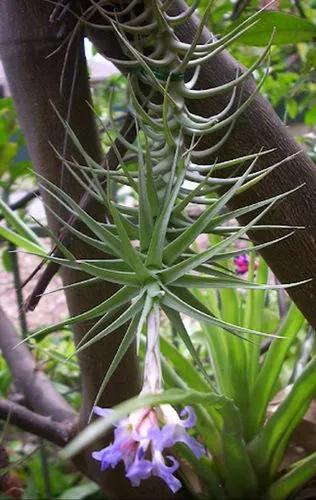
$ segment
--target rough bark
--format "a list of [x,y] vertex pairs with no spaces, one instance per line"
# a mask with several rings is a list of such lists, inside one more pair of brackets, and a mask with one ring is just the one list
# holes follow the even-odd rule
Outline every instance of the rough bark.
[[[316,227],[314,213],[316,213],[316,166],[304,152],[293,159],[277,168],[263,180],[245,193],[234,198],[230,208],[235,208],[256,202],[290,190],[302,184],[302,188],[274,207],[260,223],[304,226],[305,230],[297,230],[293,236],[264,250],[262,254],[276,276],[283,283],[294,282],[316,277]],[[258,169],[262,169],[279,161],[296,152],[300,149],[287,129],[278,117],[264,96],[258,95],[238,120],[230,137],[219,153],[219,160],[226,160],[264,149],[276,148],[274,152],[261,158],[258,162]],[[239,64],[227,51],[223,51],[202,66],[197,89],[215,87],[234,79]],[[312,279],[309,283],[289,289],[289,294],[312,325],[316,328],[316,280]],[[89,28],[87,34],[105,57],[122,57],[116,37],[108,31]],[[227,104],[228,94],[206,99],[189,101],[188,105],[193,113],[209,116],[220,111]],[[181,41],[190,42],[196,30],[197,20],[196,18],[177,28],[177,35]],[[250,235],[255,242],[263,243],[281,235],[280,231],[259,231]],[[182,0],[174,0],[169,13],[174,15],[188,8]],[[255,83],[251,77],[243,85],[244,100],[255,89]],[[198,146],[204,149],[210,146],[214,140],[214,135],[210,135]],[[205,42],[210,39],[210,32],[205,29],[202,38]],[[105,19],[101,17],[94,22],[103,24]]]

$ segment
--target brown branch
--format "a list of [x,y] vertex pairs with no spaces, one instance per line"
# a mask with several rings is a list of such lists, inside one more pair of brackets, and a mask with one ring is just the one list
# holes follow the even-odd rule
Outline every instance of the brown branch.
[[22,406],[11,401],[2,399],[0,402],[0,419],[5,420],[23,430],[45,439],[58,446],[65,446],[73,436],[73,425],[66,421],[64,422],[58,422],[47,416],[40,415]]
[[[38,304],[42,295],[45,291],[50,282],[60,268],[59,264],[50,261],[45,269],[39,278],[32,292],[25,302],[25,307],[26,311],[33,311]],[[115,170],[119,164],[119,158],[124,156],[126,152],[126,146],[116,139],[115,143],[110,148],[102,164],[103,167],[110,170]],[[134,140],[136,133],[133,117],[129,114],[128,114],[120,133],[128,142],[132,142]],[[81,198],[79,203],[80,207],[89,212],[89,206],[92,201],[91,195],[86,191]],[[68,229],[65,227],[61,229],[59,239],[67,248],[71,235]],[[37,273],[41,269],[45,263],[44,259],[26,280],[23,284],[24,287]],[[68,220],[67,223],[72,226],[76,226],[78,224],[78,220],[76,216],[72,215]],[[56,257],[60,257],[61,256],[58,250],[57,246],[55,246],[50,254]]]
[[250,3],[250,0],[237,0],[237,1],[234,5],[234,7],[232,13],[230,17],[231,20],[235,20],[239,18],[243,11],[247,8]]
[[[60,265],[54,262],[50,262],[40,276],[34,288],[30,294],[25,301],[24,306],[24,311],[33,311],[38,304],[42,295],[45,291],[48,285],[58,271],[60,267]],[[22,284],[22,288],[33,279],[44,266],[47,260],[43,259],[34,269],[30,275],[26,279]],[[50,255],[55,256],[59,256],[57,252],[56,253],[54,248],[50,253]]]
[[56,391],[51,382],[42,371],[37,368],[34,358],[25,344],[18,345],[21,340],[18,335],[13,325],[1,307],[0,308],[0,347],[3,356],[9,365],[17,392],[21,393],[25,397],[26,406],[42,415],[51,417],[56,422],[68,421],[73,422],[75,419],[75,414],[73,410],[63,397]]
[[[316,273],[316,262],[315,258],[316,238],[315,223],[312,215],[316,208],[316,174],[315,165],[307,155],[303,152],[280,166],[254,187],[233,198],[229,205],[229,209],[236,209],[293,189],[301,185],[301,189],[287,198],[264,216],[260,224],[280,224],[304,227],[304,230],[296,231],[293,236],[276,245],[272,245],[262,251],[262,255],[271,269],[281,283],[293,282],[313,278]],[[277,163],[298,152],[300,148],[265,98],[259,93],[238,119],[229,139],[219,153],[219,162],[247,154],[251,151],[275,148],[273,152],[264,158],[260,158],[256,167],[260,170]],[[197,87],[201,89],[216,87],[234,79],[239,64],[224,50],[202,66]],[[308,283],[289,289],[288,293],[310,323],[315,327],[316,323],[315,305],[316,289],[316,280],[312,279]],[[220,95],[211,98],[187,102],[191,113],[208,116],[223,108],[228,99],[227,95]],[[190,43],[198,23],[194,18],[184,25],[177,27],[177,35],[181,41]],[[280,230],[266,230],[248,234],[256,244],[272,240],[280,235]],[[254,78],[249,78],[243,84],[244,100],[255,90]],[[172,3],[170,15],[174,15],[185,9],[185,3],[181,0],[177,0]],[[198,144],[203,149],[209,147],[215,138],[214,134]],[[204,30],[201,40],[202,44],[211,38],[210,31]],[[242,223],[248,222],[251,216],[241,218]],[[208,158],[210,165],[214,158]]]
[[[232,199],[228,209],[236,209],[291,190],[301,185],[301,189],[289,196],[266,214],[260,223],[268,225],[302,226],[304,230],[297,231],[291,237],[275,245],[271,245],[262,251],[262,255],[281,283],[287,283],[312,278],[316,275],[316,226],[312,215],[316,210],[316,172],[315,165],[307,155],[302,152],[275,169],[259,183]],[[277,163],[300,150],[294,139],[263,96],[258,93],[237,121],[229,139],[221,149],[218,156],[219,161],[223,161],[264,149],[275,149],[270,154],[260,158],[256,166],[260,170]],[[237,71],[243,71],[238,62],[225,51],[221,51],[202,65],[196,89],[207,89],[217,87],[235,79]],[[288,293],[311,324],[316,327],[315,299],[316,295],[316,280],[314,279],[305,284],[289,289]],[[102,54],[106,57],[122,59],[124,55],[117,37],[109,31],[101,30],[90,26],[87,30],[88,36]],[[227,104],[229,96],[225,93],[208,98],[187,100],[186,104],[192,113],[208,117],[221,111]],[[195,16],[185,23],[176,27],[176,34],[181,42],[191,43],[199,22]],[[257,243],[264,243],[280,236],[280,230],[267,229],[256,233],[249,233],[250,238]],[[168,10],[168,15],[175,16],[186,10],[187,6],[183,0],[174,0]],[[249,77],[243,84],[243,100],[248,97],[255,91],[255,80]],[[223,136],[210,134],[199,143],[199,149],[207,149]],[[211,38],[211,33],[205,28],[201,37],[201,43],[207,43]],[[251,216],[241,218],[241,223],[248,222]],[[214,162],[214,158],[204,158],[210,165]],[[96,26],[105,20],[100,19],[94,21]]]

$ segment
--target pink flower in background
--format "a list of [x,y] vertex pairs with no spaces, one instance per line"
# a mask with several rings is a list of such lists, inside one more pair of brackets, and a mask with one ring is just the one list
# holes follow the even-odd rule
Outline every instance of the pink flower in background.
[[243,254],[236,256],[234,259],[235,268],[236,272],[238,275],[242,275],[248,272],[249,264],[249,259],[247,255],[246,254]]
[[[235,271],[237,275],[243,275],[247,273],[249,269],[249,258],[247,254],[243,253],[239,255],[234,257]],[[254,270],[257,270],[259,265],[258,260],[255,260],[254,265]]]

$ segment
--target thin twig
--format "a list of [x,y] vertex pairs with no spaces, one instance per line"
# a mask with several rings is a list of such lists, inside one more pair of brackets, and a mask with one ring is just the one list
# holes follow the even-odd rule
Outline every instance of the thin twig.
[[[53,262],[50,262],[40,277],[32,292],[25,302],[25,308],[27,311],[35,309],[39,302],[42,295],[45,291],[49,283],[60,268],[60,265]],[[117,139],[106,155],[104,160],[102,166],[111,170],[115,170],[119,163],[119,157],[123,157],[126,151],[126,146],[124,145]],[[133,116],[128,114],[120,133],[128,142],[132,142],[134,140],[136,133]],[[59,239],[66,247],[68,245],[71,235],[68,229],[65,227],[60,230]],[[89,211],[89,205],[92,200],[89,193],[85,192],[81,198],[79,204],[82,209]],[[23,286],[31,280],[43,266],[47,262],[43,260],[22,285]],[[76,225],[78,221],[76,216],[72,215],[68,220],[67,223],[72,226]],[[56,245],[51,252],[51,255],[56,256],[60,256],[58,249]]]
[[299,13],[302,18],[306,18],[307,17],[303,8],[301,4],[300,0],[294,0],[294,3]]
[[231,20],[235,20],[239,18],[242,13],[247,7],[250,3],[251,0],[238,0],[235,4],[233,10],[233,11],[230,17]]
[[65,422],[58,422],[58,423],[47,416],[40,415],[20,405],[8,400],[0,400],[0,419],[4,420],[8,419],[11,424],[15,425],[24,431],[29,432],[59,446],[64,446],[73,437],[72,428],[70,425]]
[[31,353],[25,343],[19,344],[21,340],[14,327],[2,308],[0,306],[0,347],[2,354],[9,366],[17,392],[21,393],[24,396],[26,405],[31,409],[42,415],[50,416],[55,421],[61,422],[66,420],[71,421],[75,421],[75,414],[72,408],[67,402],[55,389],[52,383],[43,372],[39,370]]
[[[21,287],[21,276],[18,257],[16,251],[16,246],[9,242],[8,249],[12,251],[10,255],[12,264],[14,280],[14,285],[19,316],[19,320],[21,332],[24,340],[28,335],[28,325],[27,320],[26,313],[23,306],[23,293]],[[43,478],[45,487],[46,498],[51,498],[51,484],[50,479],[49,470],[47,466],[47,452],[44,441],[40,436],[39,441],[39,446],[41,466],[43,474]]]
[[[32,200],[40,195],[39,189],[35,189],[35,190],[30,191],[25,194],[15,202],[10,204],[9,205],[10,209],[14,211],[24,207]],[[0,214],[0,220],[3,220],[4,218],[3,214]]]

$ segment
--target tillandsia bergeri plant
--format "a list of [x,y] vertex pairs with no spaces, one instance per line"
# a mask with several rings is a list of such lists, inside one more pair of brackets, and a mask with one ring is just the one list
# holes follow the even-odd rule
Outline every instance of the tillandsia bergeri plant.
[[[98,222],[59,187],[42,178],[42,187],[88,229],[89,235],[54,214],[71,234],[103,252],[104,260],[79,260],[52,234],[60,255],[46,255],[46,260],[88,273],[89,279],[69,286],[81,286],[102,280],[110,281],[121,286],[115,294],[94,308],[34,334],[46,334],[64,326],[98,318],[77,347],[78,353],[114,332],[120,326],[127,324],[126,333],[100,387],[93,411],[101,417],[78,436],[65,452],[70,457],[116,424],[113,443],[93,453],[103,471],[124,461],[126,475],[135,487],[151,476],[159,476],[174,493],[182,486],[178,475],[200,498],[229,499],[285,499],[316,472],[316,454],[295,465],[283,476],[279,470],[290,436],[305,413],[315,392],[315,360],[310,361],[272,416],[267,419],[268,404],[276,392],[283,362],[305,319],[293,305],[275,335],[268,335],[272,345],[264,356],[260,355],[261,340],[267,336],[258,317],[267,290],[300,285],[272,285],[267,282],[267,267],[262,263],[255,276],[250,271],[248,280],[235,275],[228,264],[229,260],[244,254],[246,250],[233,247],[249,230],[255,232],[269,227],[258,224],[266,212],[292,192],[287,192],[232,211],[224,210],[229,200],[257,184],[280,163],[256,173],[257,158],[270,153],[264,150],[223,162],[216,160],[217,154],[227,141],[237,119],[259,91],[265,77],[261,79],[254,93],[243,100],[242,84],[268,56],[270,43],[252,67],[236,75],[235,79],[215,88],[197,89],[201,65],[230,45],[256,22],[256,15],[222,38],[199,43],[213,3],[207,6],[191,45],[180,42],[176,30],[195,14],[199,1],[181,15],[173,15],[173,1],[145,0],[145,9],[138,15],[139,0],[134,0],[122,9],[91,1],[91,6],[80,19],[81,23],[91,23],[92,13],[99,11],[119,41],[126,59],[112,61],[125,70],[128,82],[128,102],[135,139],[131,142],[117,132],[117,138],[127,151],[124,155],[116,148],[118,167],[113,171],[95,162],[83,148],[68,123],[64,121],[65,130],[85,160],[84,166],[55,152],[88,194],[106,207],[107,221]],[[98,407],[98,400],[133,341],[144,360],[143,386],[139,396],[111,410]],[[230,95],[225,108],[215,115],[206,117],[189,112],[188,100],[209,98],[221,93]],[[203,362],[186,328],[183,315],[203,324],[209,362]],[[190,363],[161,333],[161,322],[165,316],[193,359]],[[291,236],[295,228],[275,224],[274,229],[284,230],[283,236],[265,243],[247,247],[250,254]],[[121,186],[127,186],[137,202],[133,207],[119,203],[116,196]],[[195,242],[201,234],[208,234],[210,246],[200,252]],[[203,137],[223,132],[210,148],[203,149]],[[249,222],[236,227],[234,219],[244,215],[251,217]],[[238,289],[247,290],[247,300],[238,299]],[[33,237],[33,252],[43,254]],[[25,232],[11,216],[11,226]],[[228,178],[221,175],[225,168],[232,172]],[[193,473],[198,483],[189,480]]]

